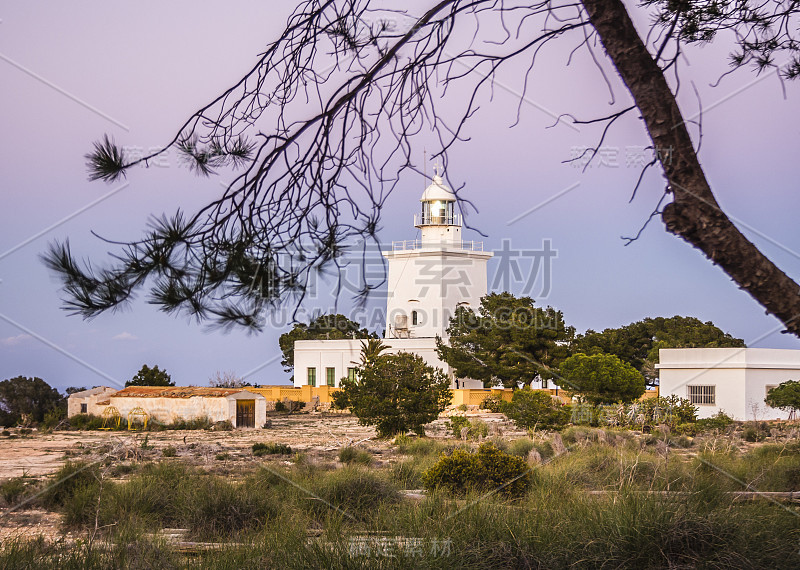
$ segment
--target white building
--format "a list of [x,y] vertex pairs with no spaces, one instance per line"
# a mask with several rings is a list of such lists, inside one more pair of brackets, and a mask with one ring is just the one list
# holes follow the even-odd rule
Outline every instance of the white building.
[[[457,307],[462,305],[477,310],[481,298],[487,294],[487,262],[493,253],[483,251],[482,242],[462,241],[462,216],[456,212],[456,198],[437,172],[421,197],[421,213],[414,216],[414,224],[419,230],[419,239],[393,242],[391,251],[383,252],[388,264],[388,293],[384,344],[389,347],[389,354],[402,351],[417,353],[430,365],[441,368],[451,375],[453,388],[483,388],[481,381],[455,379],[448,365],[438,358],[435,349],[435,336],[447,339],[446,328]],[[351,375],[360,358],[361,340],[296,340],[294,355],[294,385],[338,386],[341,378]]]
[[129,386],[109,396],[110,405],[115,407],[122,417],[126,418],[135,408],[142,408],[150,418],[166,424],[178,421],[205,418],[212,422],[228,421],[236,428],[254,428],[263,426],[266,422],[266,398],[260,394],[241,389],[205,387],[177,387]]
[[90,389],[72,393],[68,398],[68,418],[78,414],[90,414],[100,416],[102,412],[109,404],[109,396],[117,392],[117,389],[104,386],[100,386]]
[[688,399],[699,408],[698,418],[707,418],[721,411],[738,420],[757,420],[788,419],[788,412],[766,406],[764,400],[768,390],[788,380],[800,380],[800,350],[751,348],[691,348],[687,349],[660,349],[659,357],[660,396],[676,395]]

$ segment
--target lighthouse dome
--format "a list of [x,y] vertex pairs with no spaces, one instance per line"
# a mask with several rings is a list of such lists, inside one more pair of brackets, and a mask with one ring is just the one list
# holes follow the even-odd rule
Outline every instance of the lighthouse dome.
[[456,202],[456,195],[445,185],[442,178],[438,174],[433,177],[432,182],[424,191],[420,200],[422,202],[431,202],[435,201],[450,202]]

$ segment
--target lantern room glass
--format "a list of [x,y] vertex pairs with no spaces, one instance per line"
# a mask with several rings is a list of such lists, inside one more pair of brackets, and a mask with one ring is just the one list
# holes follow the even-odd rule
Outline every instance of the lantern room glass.
[[455,220],[454,211],[454,202],[450,201],[436,200],[431,201],[426,201],[422,203],[422,223],[433,225],[453,225]]

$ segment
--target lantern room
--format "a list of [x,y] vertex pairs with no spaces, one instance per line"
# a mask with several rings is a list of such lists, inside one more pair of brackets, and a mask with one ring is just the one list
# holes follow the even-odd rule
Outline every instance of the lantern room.
[[431,183],[425,190],[420,200],[421,204],[421,214],[415,217],[415,226],[421,229],[421,241],[424,243],[461,242],[461,216],[456,213],[456,196],[444,183],[437,167]]

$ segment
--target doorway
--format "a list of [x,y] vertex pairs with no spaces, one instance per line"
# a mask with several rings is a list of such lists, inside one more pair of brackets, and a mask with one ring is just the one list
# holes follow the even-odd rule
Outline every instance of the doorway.
[[236,428],[255,428],[255,400],[236,400]]

